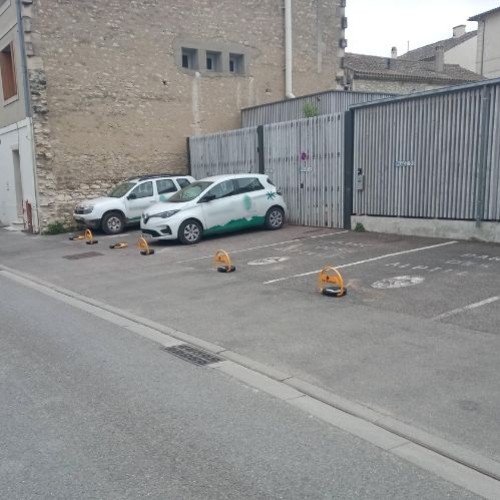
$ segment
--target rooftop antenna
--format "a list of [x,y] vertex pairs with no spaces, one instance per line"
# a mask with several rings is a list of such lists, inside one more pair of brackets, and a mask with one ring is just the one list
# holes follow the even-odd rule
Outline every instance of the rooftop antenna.
[[410,42],[408,39],[407,44],[407,52],[411,51],[410,50]]

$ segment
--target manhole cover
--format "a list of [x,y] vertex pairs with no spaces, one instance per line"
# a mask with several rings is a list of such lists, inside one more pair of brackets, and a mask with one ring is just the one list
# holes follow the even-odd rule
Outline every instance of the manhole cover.
[[184,360],[196,365],[200,366],[204,366],[210,364],[216,363],[222,361],[222,358],[195,347],[186,344],[165,348],[166,351]]
[[71,260],[78,260],[82,259],[95,257],[105,255],[103,254],[98,252],[92,251],[91,252],[87,252],[76,254],[71,255],[63,256],[64,259]]
[[420,284],[425,281],[423,277],[415,276],[396,276],[398,277],[389,278],[378,281],[372,284],[371,286],[376,289],[396,289],[409,287],[414,286]]

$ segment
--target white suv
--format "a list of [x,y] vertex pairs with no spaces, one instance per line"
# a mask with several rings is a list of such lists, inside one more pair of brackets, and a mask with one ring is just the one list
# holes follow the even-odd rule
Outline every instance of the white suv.
[[266,175],[258,174],[237,174],[211,177],[194,182],[174,195],[165,203],[159,203],[145,210],[141,220],[142,233],[153,240],[165,240],[178,239],[185,244],[197,243],[204,235],[232,231],[254,226],[261,226],[271,229],[280,229],[284,224],[286,213],[286,205],[281,195]]
[[155,174],[131,178],[114,187],[107,196],[83,201],[76,206],[73,216],[74,220],[91,228],[101,228],[106,234],[117,234],[122,232],[125,226],[140,222],[141,214],[148,208],[161,201],[166,201],[179,190],[191,184],[194,180],[192,176],[180,175]]

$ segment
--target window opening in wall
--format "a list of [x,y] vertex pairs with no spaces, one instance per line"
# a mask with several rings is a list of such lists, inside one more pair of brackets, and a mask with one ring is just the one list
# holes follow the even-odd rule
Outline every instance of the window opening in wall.
[[221,53],[219,52],[207,52],[206,62],[206,66],[207,70],[212,71],[222,71],[221,58]]
[[244,63],[244,55],[240,54],[230,54],[229,63],[229,69],[231,73],[237,73],[241,74],[245,72]]
[[15,73],[15,69],[13,53],[13,45],[11,44],[0,51],[0,74],[2,82],[3,94],[4,100],[7,100],[17,95],[17,87]]
[[183,68],[195,70],[198,69],[198,51],[195,49],[186,48],[182,48],[182,66]]

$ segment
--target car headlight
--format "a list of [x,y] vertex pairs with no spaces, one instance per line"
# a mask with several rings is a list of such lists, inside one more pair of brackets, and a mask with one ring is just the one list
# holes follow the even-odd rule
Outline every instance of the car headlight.
[[158,218],[163,218],[165,219],[170,217],[174,215],[180,211],[178,210],[169,210],[171,211],[167,211],[152,215],[149,216],[149,218],[157,217]]
[[94,206],[90,205],[85,205],[87,206],[77,206],[76,211],[81,214],[89,214],[93,212]]

